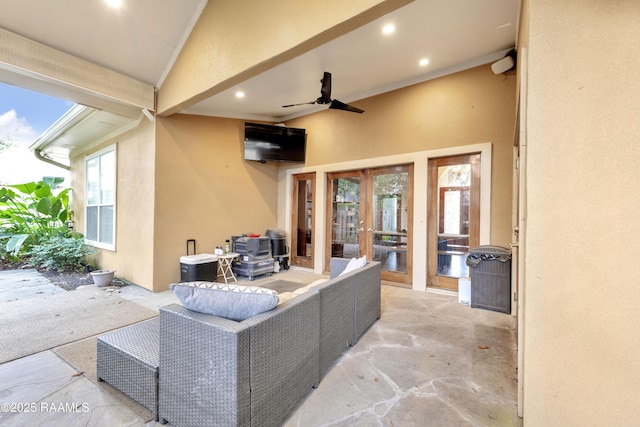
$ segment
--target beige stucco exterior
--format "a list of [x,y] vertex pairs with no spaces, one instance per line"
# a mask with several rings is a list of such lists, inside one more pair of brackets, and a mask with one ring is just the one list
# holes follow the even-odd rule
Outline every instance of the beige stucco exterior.
[[506,246],[510,243],[512,150],[515,123],[516,79],[513,72],[497,76],[492,73],[489,65],[486,65],[355,102],[366,113],[359,115],[329,110],[290,121],[287,125],[304,128],[308,131],[306,170],[313,170],[314,166],[355,161],[367,158],[382,158],[403,154],[416,153],[416,161],[422,159],[422,153],[431,150],[444,149],[488,142],[492,144],[493,162],[491,181],[491,209],[490,238],[492,244]]
[[186,239],[196,239],[199,253],[213,253],[215,247],[224,245],[226,239],[249,232],[264,233],[267,228],[274,228],[277,222],[277,165],[243,162],[244,121],[197,116],[175,115],[169,118],[159,118],[156,146],[155,207],[155,239],[151,243],[154,248],[154,290],[166,290],[169,284],[180,280],[179,257],[186,254]]
[[527,51],[525,141],[527,148],[526,181],[526,247],[523,324],[524,354],[523,411],[525,426],[636,426],[640,417],[640,375],[637,302],[640,294],[637,254],[639,250],[640,173],[637,166],[640,155],[640,56],[636,54],[640,45],[640,9],[636,0],[621,0],[612,2],[536,0],[528,2],[527,32],[519,49]]
[[85,224],[84,218],[85,184],[85,160],[87,156],[115,144],[117,157],[116,200],[116,251],[102,250],[93,257],[93,263],[99,267],[116,269],[119,277],[151,289],[154,276],[153,250],[155,211],[155,192],[154,179],[156,167],[155,162],[155,126],[144,118],[137,128],[118,137],[95,147],[90,151],[72,159],[72,169],[73,209],[76,229],[83,232]]
[[[299,169],[299,165],[249,162],[243,160],[244,121],[240,120],[177,114],[166,118],[158,117],[154,125],[143,119],[141,127],[118,138],[117,248],[115,252],[102,250],[96,261],[102,268],[116,268],[120,277],[156,291],[166,290],[169,284],[180,280],[179,258],[186,253],[186,239],[196,239],[198,252],[210,253],[232,236],[250,232],[264,233],[268,228],[287,228],[289,193],[282,190],[290,176],[281,172],[289,168]],[[489,145],[491,149],[490,201],[487,243],[508,245],[510,236],[511,174],[515,95],[515,73],[495,77],[487,65],[360,101],[367,114],[359,115],[329,110],[292,121],[289,125],[304,127],[308,131],[306,171],[320,171],[319,176],[329,171],[349,168],[352,162],[372,158],[370,166],[381,166],[397,161],[397,155],[403,155],[403,162],[426,164],[430,152],[442,154],[441,150],[454,149],[458,152],[477,151],[477,144]],[[84,156],[74,161],[75,182],[84,183]],[[416,178],[417,201],[426,197],[426,179]],[[425,289],[424,272],[414,278],[414,289]],[[418,263],[426,265],[426,251],[417,249]],[[80,230],[84,228],[83,213],[78,213],[76,223]],[[324,254],[319,252],[317,272],[322,272]],[[75,206],[83,206],[82,191]],[[426,224],[426,218],[419,216],[414,221]],[[427,240],[417,230],[416,239]],[[323,220],[318,220],[319,231]]]

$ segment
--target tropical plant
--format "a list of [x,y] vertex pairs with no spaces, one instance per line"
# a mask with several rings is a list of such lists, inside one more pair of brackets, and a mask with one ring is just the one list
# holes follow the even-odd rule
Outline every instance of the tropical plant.
[[69,197],[70,187],[54,193],[54,191],[65,179],[57,177],[45,177],[42,181],[22,184],[0,186],[0,240],[7,239],[5,246],[6,253],[15,258],[19,257],[20,252],[49,239],[54,236],[61,235],[69,238],[74,234],[67,225],[69,217]]

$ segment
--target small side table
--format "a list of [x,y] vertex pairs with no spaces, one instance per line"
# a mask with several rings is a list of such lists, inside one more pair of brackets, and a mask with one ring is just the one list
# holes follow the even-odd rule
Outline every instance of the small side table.
[[217,255],[218,259],[218,277],[223,277],[226,285],[231,278],[233,281],[238,282],[232,270],[232,264],[235,258],[236,258],[240,255],[237,253],[228,253],[221,255]]

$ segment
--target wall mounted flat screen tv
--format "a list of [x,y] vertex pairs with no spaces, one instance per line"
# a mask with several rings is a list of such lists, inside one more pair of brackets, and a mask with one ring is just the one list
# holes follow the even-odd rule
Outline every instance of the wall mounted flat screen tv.
[[249,160],[263,162],[273,161],[288,162],[305,162],[306,135],[305,129],[293,128],[280,126],[250,123],[245,123],[244,159]]

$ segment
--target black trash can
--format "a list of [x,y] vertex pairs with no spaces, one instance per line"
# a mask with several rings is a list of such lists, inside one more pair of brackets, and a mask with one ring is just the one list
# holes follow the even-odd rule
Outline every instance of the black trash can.
[[487,245],[477,247],[471,250],[467,258],[466,263],[471,269],[471,299],[470,304],[472,308],[480,308],[511,314],[511,251],[507,248],[496,246]]
[[270,238],[272,256],[275,257],[287,254],[286,248],[285,233],[283,230],[275,229],[267,229],[265,235]]
[[286,270],[290,269],[289,268],[288,261],[289,257],[286,245],[286,235],[284,231],[279,229],[268,229],[265,233],[270,240],[272,256],[279,264],[279,266]]

